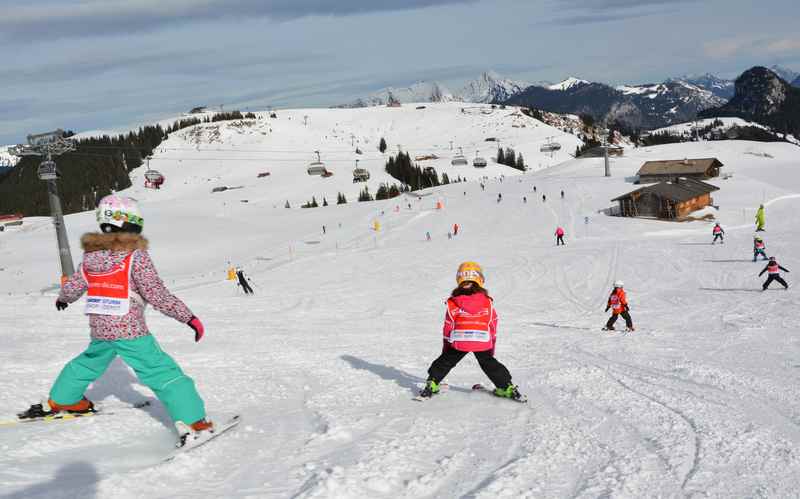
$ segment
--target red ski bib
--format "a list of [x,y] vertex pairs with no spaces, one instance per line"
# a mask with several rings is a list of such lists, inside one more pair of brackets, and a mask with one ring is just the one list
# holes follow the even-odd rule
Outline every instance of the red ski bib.
[[492,349],[492,339],[490,329],[490,325],[492,317],[492,307],[491,300],[487,300],[487,306],[474,313],[468,312],[462,309],[451,300],[447,301],[448,312],[453,321],[454,326],[446,340],[450,342],[455,349],[461,351],[482,351]]
[[88,286],[85,314],[91,314],[117,316],[126,315],[130,309],[130,276],[132,268],[132,258],[134,253],[131,253],[118,264],[108,272],[94,273],[81,269]]

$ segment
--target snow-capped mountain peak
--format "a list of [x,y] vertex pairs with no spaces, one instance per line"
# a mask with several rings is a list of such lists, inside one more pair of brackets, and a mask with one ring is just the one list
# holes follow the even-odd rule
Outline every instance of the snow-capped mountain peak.
[[772,65],[769,69],[776,74],[781,78],[788,83],[792,83],[793,82],[800,77],[800,73],[791,69],[778,65]]
[[483,103],[502,102],[521,92],[531,84],[526,83],[503,78],[492,70],[482,73],[480,77],[467,83],[457,95],[457,99],[467,102]]
[[400,88],[388,87],[375,92],[364,98],[360,98],[346,107],[363,107],[380,105],[384,105],[392,101],[401,103],[422,102],[450,102],[456,100],[452,93],[443,85],[435,81],[420,81],[409,86]]
[[547,88],[551,90],[560,90],[562,91],[567,90],[576,86],[585,85],[590,83],[589,81],[581,79],[574,77],[569,77],[559,83],[548,86]]

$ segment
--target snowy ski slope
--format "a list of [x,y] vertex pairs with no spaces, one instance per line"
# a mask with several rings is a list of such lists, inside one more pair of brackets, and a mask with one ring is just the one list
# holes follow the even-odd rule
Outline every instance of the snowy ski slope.
[[[423,196],[306,210],[281,208],[286,198],[294,204],[350,186],[348,157],[329,179],[293,177],[270,163],[226,160],[221,167],[200,157],[251,153],[213,150],[215,143],[183,152],[191,138],[171,137],[152,164],[169,177],[162,192],[129,189],[142,203],[154,260],[167,284],[207,324],[206,338],[196,345],[189,328],[150,311],[148,321],[159,341],[195,379],[212,415],[242,412],[245,421],[230,435],[167,464],[157,464],[174,439],[171,424],[159,402],[147,409],[69,423],[0,429],[0,489],[11,497],[486,498],[509,497],[794,497],[800,489],[800,311],[796,289],[760,291],[760,263],[751,263],[753,217],[759,202],[767,204],[767,248],[787,269],[796,270],[800,223],[794,215],[800,205],[800,149],[792,145],[742,142],[702,142],[626,150],[626,158],[613,159],[612,178],[604,178],[601,159],[572,160],[522,176],[491,168],[485,192],[476,181],[426,190]],[[52,229],[47,219],[26,219],[24,226],[0,234],[0,335],[0,402],[9,414],[45,395],[62,365],[86,345],[89,329],[77,303],[60,314],[54,309],[55,249]],[[469,258],[482,264],[500,316],[498,355],[531,401],[524,406],[468,392],[473,382],[489,383],[470,357],[449,375],[450,392],[425,404],[410,401],[441,347],[440,330],[444,306],[458,263]],[[675,223],[607,217],[597,211],[611,206],[609,199],[636,188],[626,181],[645,160],[719,156],[730,179],[715,179],[718,217],[728,234],[724,245],[711,246],[710,222]],[[369,138],[371,147],[383,133],[391,143],[450,146],[430,130],[444,127],[468,149],[470,124],[436,123],[436,108],[431,121],[407,124],[356,114],[365,110],[327,111],[282,112],[273,127],[298,128],[306,113],[321,142],[307,145],[297,130],[297,149],[328,148],[334,166],[333,145],[323,137],[335,124]],[[125,366],[117,362],[87,393],[92,399],[112,404],[153,398]],[[603,332],[605,298],[614,279],[624,279],[638,331],[629,335]],[[227,260],[242,265],[256,283],[256,295],[246,298],[224,279]],[[92,212],[66,217],[76,261],[78,236],[94,227]],[[258,137],[227,132],[225,149],[267,148]],[[566,228],[567,247],[555,248],[552,234],[558,223]],[[245,188],[211,195],[210,188],[219,184]],[[380,159],[368,147],[375,180]],[[460,234],[449,241],[447,231],[457,221]],[[274,172],[266,180],[253,178],[262,168]],[[382,230],[370,230],[376,218]]]

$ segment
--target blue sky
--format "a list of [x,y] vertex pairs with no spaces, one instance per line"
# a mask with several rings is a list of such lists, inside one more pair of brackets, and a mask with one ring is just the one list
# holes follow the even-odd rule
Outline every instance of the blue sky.
[[779,64],[800,71],[800,2],[789,0],[516,0],[43,0],[28,2],[0,0],[0,56],[4,69],[0,77],[0,144],[22,142],[27,134],[61,128],[77,131],[120,127],[175,115],[197,105],[249,108],[335,105],[389,85],[405,85],[420,80],[439,80],[454,90],[486,69],[524,81],[559,80],[571,75],[612,84],[653,82],[687,73],[710,72],[732,78],[751,66]]

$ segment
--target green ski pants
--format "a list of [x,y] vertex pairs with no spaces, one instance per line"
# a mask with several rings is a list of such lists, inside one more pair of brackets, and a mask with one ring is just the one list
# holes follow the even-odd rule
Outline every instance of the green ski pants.
[[151,334],[140,338],[108,341],[93,339],[86,350],[66,364],[59,375],[50,392],[50,398],[58,404],[69,405],[80,401],[89,385],[101,376],[117,355],[132,368],[141,382],[152,390],[156,396],[164,405],[173,420],[190,424],[205,418],[204,404],[197,391],[193,380],[186,376],[174,360],[162,350]]

